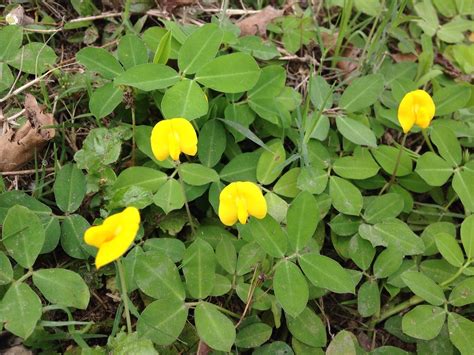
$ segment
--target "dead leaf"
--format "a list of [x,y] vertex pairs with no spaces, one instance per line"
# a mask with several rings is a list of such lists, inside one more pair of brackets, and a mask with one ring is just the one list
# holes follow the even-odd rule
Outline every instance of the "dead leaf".
[[267,25],[276,18],[282,16],[284,11],[282,10],[277,10],[271,6],[266,6],[263,10],[240,21],[237,24],[241,31],[241,36],[254,35],[258,34],[265,37]]
[[54,116],[48,113],[44,113],[42,109],[38,104],[34,96],[27,94],[25,100],[25,114],[27,121],[21,128],[15,131],[10,130],[0,137],[0,172],[6,172],[15,170],[32,159],[36,153],[43,148],[47,142],[55,136],[55,128],[45,128],[45,126],[51,126],[55,124]]
[[[344,58],[337,61],[336,65],[342,72],[343,78],[348,78],[352,72],[356,70],[358,67],[359,58],[361,50],[348,42],[346,46],[341,52],[340,57]],[[333,54],[336,46],[338,36],[338,32],[332,33],[322,32],[322,41],[325,48],[328,49],[330,54]]]
[[17,25],[22,26],[29,25],[34,23],[34,19],[26,15],[24,9],[21,5],[20,5],[12,9],[5,17],[5,19],[9,25]]
[[396,54],[391,54],[392,59],[397,63],[404,62],[415,62],[417,61],[417,57],[415,54],[411,53],[406,54],[400,53],[394,53]]
[[183,6],[187,6],[195,4],[198,0],[161,0],[160,3],[165,10],[169,12],[172,12],[175,8]]

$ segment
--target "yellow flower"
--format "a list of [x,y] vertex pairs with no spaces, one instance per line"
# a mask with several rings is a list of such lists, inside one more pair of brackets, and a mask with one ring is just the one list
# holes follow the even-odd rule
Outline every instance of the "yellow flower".
[[414,125],[416,125],[423,129],[427,128],[435,114],[435,105],[430,95],[425,90],[415,90],[406,94],[400,103],[398,110],[398,119],[405,133],[409,132]]
[[234,224],[238,221],[243,224],[246,224],[249,215],[261,219],[265,217],[267,213],[267,204],[259,187],[255,184],[251,182],[233,182],[227,186],[221,191],[219,200],[220,200],[218,215],[223,224],[230,226]]
[[161,161],[165,160],[170,156],[175,161],[179,160],[179,155],[182,153],[193,156],[197,153],[197,135],[191,123],[187,120],[183,118],[175,118],[159,121],[152,130],[151,139],[151,145],[153,153],[157,160]]
[[134,240],[139,228],[140,220],[140,215],[138,209],[134,207],[127,207],[124,211],[110,216],[105,219],[102,225],[97,226],[93,226],[86,230],[84,237],[86,243],[99,249],[95,260],[97,269],[116,260],[125,253]]

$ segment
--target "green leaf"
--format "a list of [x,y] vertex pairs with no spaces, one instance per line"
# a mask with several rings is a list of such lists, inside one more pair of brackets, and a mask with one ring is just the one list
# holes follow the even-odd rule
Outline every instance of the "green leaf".
[[215,170],[211,168],[206,167],[200,164],[192,163],[182,163],[179,168],[179,172],[183,178],[184,182],[190,185],[197,186],[205,185],[212,182],[219,182],[219,176]]
[[107,79],[113,79],[124,72],[122,67],[114,56],[104,49],[100,48],[88,47],[82,49],[76,54],[76,58],[79,63],[83,65],[89,70],[98,73]]
[[157,206],[161,207],[166,214],[174,210],[179,209],[183,206],[185,202],[185,198],[182,187],[178,181],[174,179],[169,179],[158,189],[157,193],[153,196],[153,201]]
[[346,88],[339,101],[339,106],[346,110],[348,112],[355,112],[365,108],[375,103],[383,91],[384,87],[384,80],[382,74],[371,74],[366,76],[354,79],[350,85]]
[[356,346],[357,341],[354,335],[348,331],[342,330],[333,338],[326,351],[326,355],[342,355],[340,354],[349,355],[354,355],[358,354]]
[[346,180],[335,176],[331,176],[329,182],[329,193],[331,197],[334,208],[338,211],[345,214],[350,215],[358,216],[362,210],[363,202],[363,198],[359,189],[354,186],[353,184]]
[[416,167],[415,172],[424,180],[431,186],[441,186],[445,184],[453,173],[453,167],[443,159],[437,155],[431,152],[426,152],[419,158],[418,158]]
[[447,261],[452,265],[457,267],[461,267],[464,262],[464,256],[460,247],[456,239],[451,235],[442,231],[441,233],[437,234],[435,239],[436,245],[439,251],[446,261]]
[[351,118],[343,116],[336,116],[336,123],[338,131],[347,139],[352,142],[358,145],[363,145],[371,147],[377,147],[377,143],[375,135],[371,129],[365,125]]
[[214,280],[215,276],[216,261],[214,251],[211,245],[202,239],[198,238],[186,249],[182,264],[188,292],[194,298],[199,299],[203,299],[209,296],[212,291],[214,284],[209,281]]
[[209,347],[218,351],[229,352],[236,339],[236,331],[233,323],[212,304],[205,302],[200,302],[195,310],[195,323],[198,335]]
[[4,323],[5,329],[17,336],[26,339],[33,333],[37,323],[40,319],[42,314],[42,307],[40,299],[32,289],[26,283],[13,283],[4,296],[1,305],[2,320]]
[[286,313],[293,317],[297,317],[305,308],[307,304],[309,296],[309,291],[307,282],[300,269],[292,261],[282,261],[276,266],[273,281],[273,287],[276,298],[285,312]]
[[58,207],[64,212],[71,213],[77,210],[80,206],[86,194],[86,179],[80,168],[79,170],[75,164],[70,163],[63,166],[57,173],[53,188],[56,202]]
[[164,346],[169,345],[176,341],[185,326],[188,315],[188,309],[183,301],[175,299],[164,299],[151,302],[143,311],[138,319],[137,326],[137,331],[140,336],[152,340],[155,344]]
[[451,305],[458,307],[462,307],[474,303],[474,277],[470,277],[462,281],[454,287],[449,297],[449,301]]
[[341,265],[334,260],[328,257],[314,253],[310,253],[300,256],[299,261],[301,267],[304,273],[314,286],[327,289],[336,293],[354,293],[354,283],[351,276],[348,271],[344,269]]
[[89,109],[92,114],[98,119],[105,117],[112,113],[117,106],[122,102],[124,97],[124,93],[122,89],[113,85],[113,83],[108,83],[103,86],[95,90],[92,94],[90,98],[89,105]]
[[383,10],[380,0],[355,0],[354,4],[357,9],[358,10],[368,15],[375,17]]
[[6,90],[10,89],[10,88],[14,82],[14,78],[12,73],[10,67],[5,63],[0,62],[0,92],[6,91]]
[[11,263],[8,257],[1,251],[0,252],[0,286],[2,285],[6,285],[13,281],[13,271]]
[[282,142],[278,140],[270,144],[267,144],[268,149],[263,152],[258,160],[256,174],[258,182],[264,185],[270,184],[276,180],[280,175],[284,168],[284,163],[286,159],[286,152]]
[[235,342],[235,345],[240,348],[245,348],[249,349],[252,348],[256,348],[263,344],[271,337],[272,333],[272,327],[264,323],[253,323],[241,329],[237,334]]
[[174,263],[181,261],[183,257],[185,250],[185,245],[181,240],[173,238],[168,238],[161,237],[157,238],[151,238],[146,240],[143,246],[145,251],[158,251],[163,253],[169,257]]
[[442,116],[450,114],[464,107],[468,102],[470,98],[471,93],[471,89],[467,86],[459,85],[450,85],[436,91],[433,97],[434,102],[436,107],[436,116]]
[[[466,211],[474,211],[474,173],[466,170],[463,171],[455,170],[454,176],[452,182],[452,186],[454,190],[459,197]],[[474,252],[470,255],[474,256]]]
[[65,217],[61,225],[61,245],[66,254],[74,258],[81,259],[87,259],[91,255],[95,255],[96,248],[86,245],[83,238],[85,232],[90,226],[86,219],[79,215],[70,215]]
[[332,107],[333,101],[333,95],[331,87],[327,82],[322,76],[313,76],[310,80],[310,86],[309,93],[311,102],[317,110],[326,109]]
[[318,205],[313,195],[308,192],[301,192],[293,201],[288,209],[287,220],[287,231],[289,238],[289,243],[293,250],[297,252],[306,247],[316,230],[316,228],[320,219]]
[[314,347],[323,347],[326,345],[327,339],[325,326],[319,317],[308,307],[307,307],[296,317],[287,317],[287,325],[289,330],[293,337],[305,344]]
[[270,65],[263,68],[260,75],[257,83],[248,93],[249,99],[275,97],[279,95],[282,91],[285,86],[286,78],[286,73],[285,69],[281,66],[277,65]]
[[264,41],[261,37],[255,36],[245,36],[239,38],[238,42],[231,44],[231,47],[241,52],[247,53],[258,59],[263,60],[269,60],[274,58],[280,55],[274,43],[270,41]]
[[251,271],[255,264],[264,260],[266,256],[265,251],[255,242],[249,242],[242,247],[239,252],[237,262],[236,272],[239,277]]
[[146,47],[143,41],[137,36],[133,34],[127,34],[121,38],[118,47],[118,57],[120,61],[126,69],[128,69],[137,65],[147,63],[148,59],[148,55]]
[[183,44],[179,52],[178,59],[178,65],[183,74],[191,74],[195,73],[206,64],[215,58],[223,39],[223,31],[215,24],[208,23],[199,28],[190,35]]
[[259,157],[258,153],[253,152],[251,153],[243,153],[238,155],[234,158],[228,163],[224,167],[220,172],[220,177],[223,181],[227,182],[242,181],[247,181],[256,182],[256,168]]
[[224,126],[217,119],[211,119],[202,126],[199,133],[198,150],[198,157],[202,164],[208,167],[213,167],[219,162],[226,148],[227,139],[226,138],[226,132]]
[[178,270],[173,262],[163,253],[156,251],[148,252],[142,257],[138,259],[135,268],[135,276],[137,284],[141,291],[147,295],[157,299],[176,299],[182,301],[185,299],[185,291]]
[[461,164],[462,158],[462,152],[461,147],[457,138],[453,131],[446,127],[445,128],[439,125],[432,128],[430,134],[433,144],[435,144],[441,156],[449,163],[454,166]]
[[292,168],[282,175],[273,188],[273,191],[279,195],[292,198],[296,197],[300,191],[297,186],[297,183],[301,168]]
[[360,225],[359,230],[360,235],[371,242],[373,246],[384,246],[397,249],[404,255],[413,255],[422,254],[425,248],[422,239],[419,237],[411,230],[407,224],[397,219],[388,219],[379,223],[378,223],[372,227],[367,225]]
[[446,23],[441,26],[437,33],[437,37],[441,40],[448,43],[456,43],[464,41],[464,32],[471,30],[473,26],[472,22],[459,16],[457,16],[450,21]]
[[399,251],[395,248],[391,247],[384,250],[380,253],[374,263],[373,268],[373,272],[375,277],[379,279],[388,277],[395,273],[399,269],[402,264],[404,255]]
[[429,303],[433,305],[438,306],[442,305],[446,300],[444,293],[441,287],[438,285],[431,279],[422,273],[415,271],[407,271],[402,274],[402,279],[409,288],[413,292],[418,296],[422,298]]
[[370,178],[376,175],[380,169],[378,165],[374,160],[370,154],[362,156],[349,156],[338,158],[334,161],[333,170],[340,176],[344,178],[358,180]]
[[45,240],[45,232],[42,224],[38,216],[33,212],[27,208],[19,205],[15,205],[9,209],[6,217],[3,223],[2,234],[2,238],[3,244],[6,250],[18,264],[25,268],[32,267],[41,251]]
[[402,317],[402,331],[406,334],[417,339],[430,340],[438,336],[445,322],[446,316],[446,311],[439,307],[435,307],[430,305],[419,305]]
[[161,102],[161,110],[165,118],[183,117],[189,120],[193,120],[207,114],[208,110],[208,101],[206,95],[198,84],[192,80],[185,79],[180,81],[166,91]]
[[437,15],[436,10],[432,4],[431,0],[424,0],[417,3],[414,7],[416,12],[421,19],[415,21],[422,29],[426,35],[430,36],[430,37],[434,36],[437,30],[439,25],[439,21]]
[[180,80],[177,72],[172,68],[162,64],[147,63],[145,64],[138,65],[129,69],[114,79],[114,84],[119,85],[132,86],[144,91],[151,91],[166,88],[173,85]]
[[214,90],[227,93],[237,93],[249,90],[256,84],[260,75],[260,68],[254,59],[250,55],[243,53],[234,53],[221,56],[204,65],[196,74],[196,80],[205,86]]
[[235,273],[237,260],[237,256],[235,247],[233,241],[228,237],[223,237],[217,245],[216,250],[216,259],[219,264],[225,271],[231,275]]
[[398,194],[394,193],[388,193],[383,195],[372,198],[365,209],[364,214],[364,218],[367,222],[372,224],[377,223],[389,218],[394,218],[398,216],[403,210],[404,206],[404,202],[402,197]]
[[[372,150],[374,157],[379,164],[386,173],[391,175],[394,171],[395,165],[396,160],[399,153],[399,149],[394,147],[385,145],[382,145],[375,149]],[[412,161],[410,157],[407,152],[403,151],[400,159],[400,163],[397,170],[396,176],[398,177],[408,175],[412,172]]]
[[141,166],[137,166],[128,168],[122,171],[115,181],[111,188],[114,194],[127,190],[133,186],[138,186],[143,188],[153,193],[157,191],[167,180],[167,175],[159,170]]
[[33,282],[47,300],[53,304],[56,304],[68,307],[72,307],[80,309],[86,309],[89,303],[90,295],[88,287],[80,275],[70,270],[58,268],[54,268],[50,269],[43,269],[33,272]]
[[[166,64],[168,61],[171,55],[172,51],[172,43],[173,43],[171,31],[164,31],[166,32],[159,41],[159,43],[156,48],[153,60],[153,63],[158,64]],[[146,30],[144,34],[144,38],[145,40],[145,36]]]
[[297,180],[297,188],[302,191],[307,191],[313,194],[319,195],[326,189],[329,177],[327,171],[316,167],[302,167]]
[[[149,49],[155,54],[154,59],[157,59],[157,55],[158,57],[163,60],[157,61],[154,60],[154,63],[166,64],[167,60],[165,62],[164,59],[177,59],[181,43],[173,37],[173,31],[162,27],[154,26],[145,30],[142,37],[146,44]],[[165,58],[167,44],[162,42],[170,41],[169,58]],[[158,54],[160,47],[164,49],[159,53],[163,53],[163,56]]]
[[15,58],[9,61],[8,64],[21,71],[28,74],[41,75],[49,69],[52,69],[56,61],[57,56],[52,48],[41,42],[30,42],[21,48],[21,50],[17,51]]
[[14,25],[10,25],[8,26],[4,26],[0,31],[0,62],[4,62],[14,58],[18,51],[21,46],[23,38],[22,27]]
[[356,233],[351,239],[349,245],[349,256],[359,268],[363,270],[367,270],[370,266],[372,262],[375,255],[376,251],[370,242],[362,238]]
[[[152,355],[157,355],[159,354],[155,349],[151,340],[146,338],[140,338],[138,333],[131,333],[129,334],[124,331],[122,331],[115,336],[108,339],[107,346],[108,351],[114,354],[129,354]],[[83,351],[86,353],[95,354],[101,350],[95,350],[89,350]],[[102,355],[101,351],[99,354]]]
[[254,241],[256,241],[266,253],[273,257],[282,258],[287,250],[288,239],[281,227],[279,223],[274,220],[271,216],[267,215],[264,219],[251,218],[247,224],[243,226],[243,230],[252,235]]
[[474,322],[471,321],[458,314],[450,312],[448,315],[448,322],[449,336],[452,343],[454,344],[461,354],[467,354],[471,353],[474,348],[474,337],[471,335],[474,334]]
[[468,259],[471,260],[474,256],[474,215],[472,215],[464,219],[464,220],[461,225],[461,240],[466,254]]
[[380,311],[380,293],[377,281],[371,281],[369,280],[362,284],[358,290],[357,299],[357,307],[359,314],[363,317],[369,317],[376,314]]

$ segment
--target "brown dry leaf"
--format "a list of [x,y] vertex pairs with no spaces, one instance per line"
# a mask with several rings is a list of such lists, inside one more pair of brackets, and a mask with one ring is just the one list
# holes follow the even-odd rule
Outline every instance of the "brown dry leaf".
[[237,25],[241,31],[241,36],[254,35],[258,34],[265,37],[267,25],[276,18],[282,16],[284,11],[282,10],[277,10],[271,6],[267,6],[261,11],[238,22],[237,21]]
[[[345,78],[349,77],[352,72],[358,68],[359,57],[361,50],[348,43],[347,45],[340,55],[342,57],[347,59],[343,60],[339,60],[335,65],[341,70],[344,77]],[[328,50],[332,55],[337,42],[338,34],[337,32],[331,34],[331,33],[322,32],[322,41],[326,49],[330,49]]]
[[36,153],[43,148],[47,142],[55,136],[55,128],[42,128],[46,126],[51,126],[55,124],[54,116],[48,113],[44,113],[33,96],[27,93],[25,100],[25,114],[27,121],[21,128],[16,131],[10,130],[0,137],[0,172],[6,172],[15,170],[32,159]]
[[176,8],[179,7],[183,6],[187,6],[195,4],[198,0],[161,0],[160,3],[166,11],[171,12]]
[[400,53],[394,53],[396,54],[391,54],[392,59],[397,63],[404,62],[416,62],[417,60],[417,56],[414,54],[410,53],[406,54]]

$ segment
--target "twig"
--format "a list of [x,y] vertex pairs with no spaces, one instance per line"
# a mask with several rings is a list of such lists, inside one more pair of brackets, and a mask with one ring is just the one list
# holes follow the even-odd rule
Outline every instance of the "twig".
[[[4,172],[0,172],[0,175],[5,176],[25,175],[29,175],[34,174],[39,170],[37,169],[28,169],[30,170],[11,171]],[[46,172],[52,172],[56,170],[54,169],[56,168],[52,167],[50,168],[40,169]]]
[[99,15],[91,16],[81,17],[68,21],[68,23],[74,23],[86,21],[92,21],[100,19],[110,18],[117,17],[121,17],[123,13],[121,12],[107,12]]

